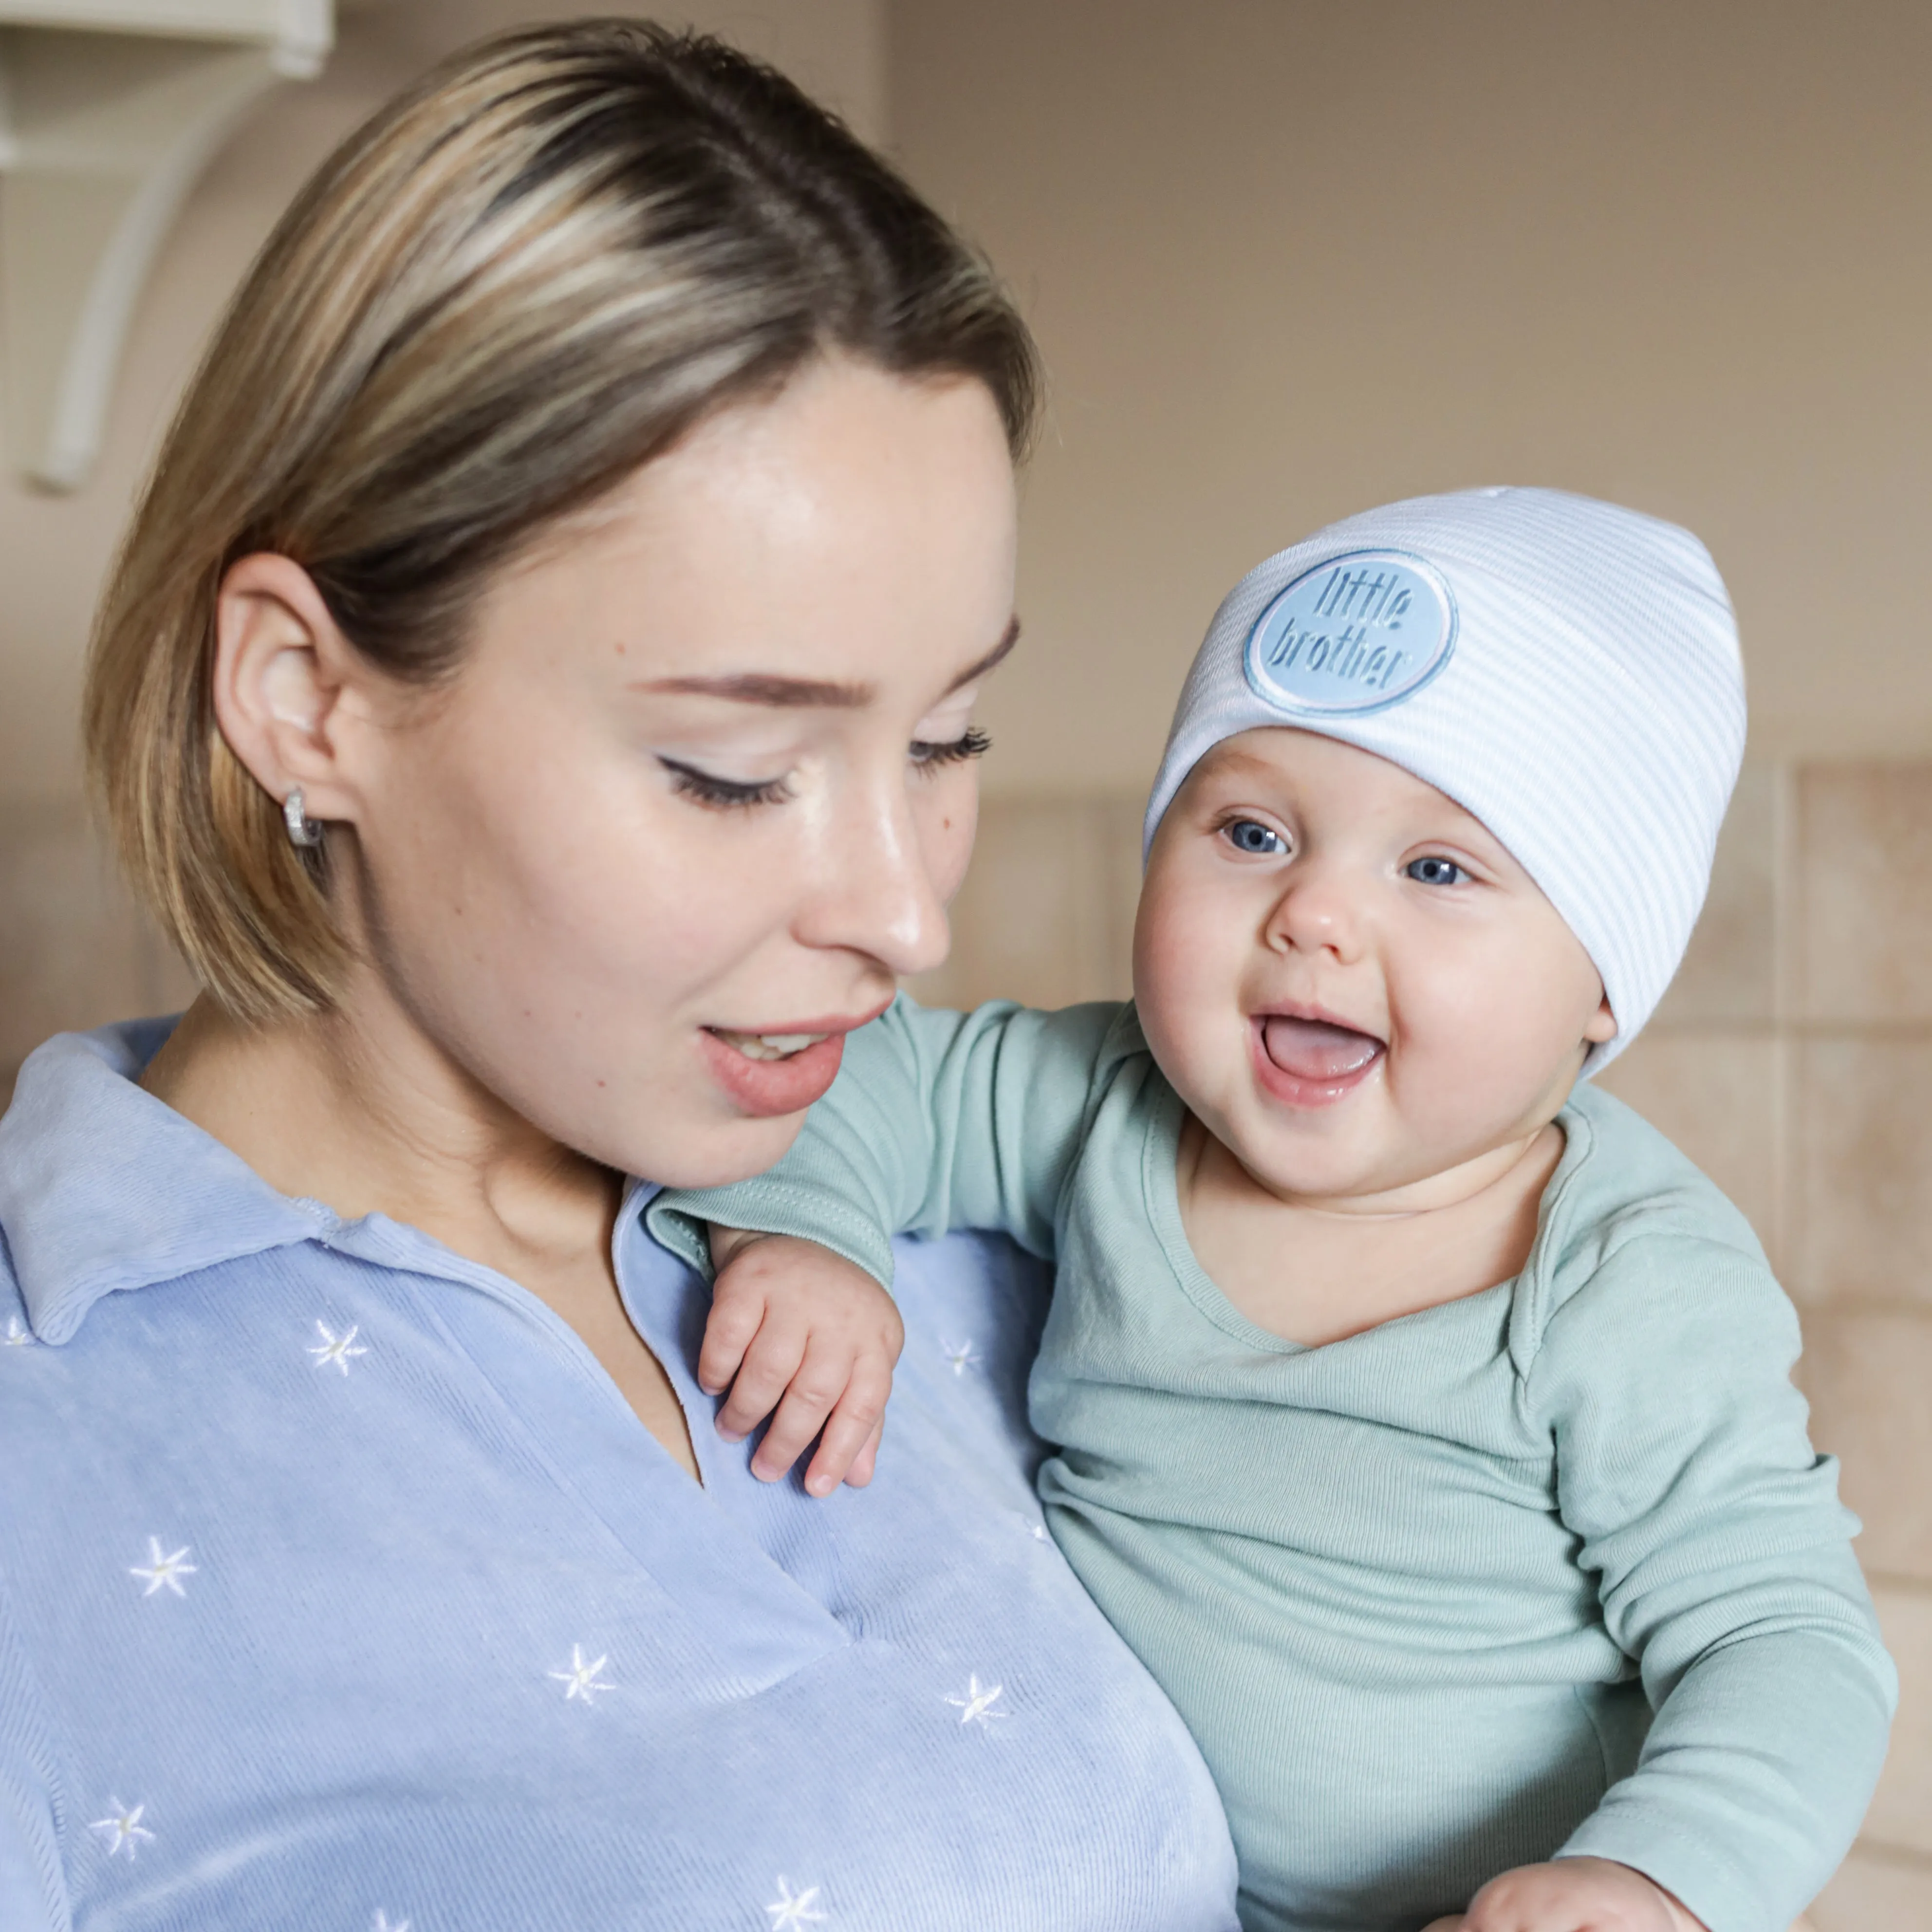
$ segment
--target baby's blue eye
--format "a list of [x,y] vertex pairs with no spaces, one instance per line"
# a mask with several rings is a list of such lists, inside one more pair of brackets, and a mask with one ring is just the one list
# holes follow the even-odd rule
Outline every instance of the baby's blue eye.
[[1452,886],[1470,877],[1463,868],[1445,858],[1432,856],[1413,861],[1406,868],[1406,876],[1428,886]]
[[1268,856],[1286,852],[1286,842],[1277,832],[1256,821],[1244,820],[1234,822],[1225,828],[1225,835],[1238,850],[1247,853]]

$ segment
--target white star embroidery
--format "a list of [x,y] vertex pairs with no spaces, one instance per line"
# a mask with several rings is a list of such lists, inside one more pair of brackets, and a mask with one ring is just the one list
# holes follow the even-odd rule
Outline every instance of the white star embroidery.
[[369,1353],[367,1346],[357,1345],[356,1339],[359,1331],[359,1324],[351,1324],[343,1335],[338,1338],[327,1324],[318,1319],[314,1325],[322,1340],[320,1344],[308,1348],[318,1369],[334,1364],[345,1378],[349,1375],[350,1359]]
[[968,1367],[978,1366],[982,1359],[976,1352],[974,1343],[970,1339],[958,1345],[942,1342],[942,1351],[956,1376],[962,1376]]
[[982,1689],[976,1675],[969,1676],[969,1688],[964,1697],[947,1697],[945,1702],[962,1712],[961,1723],[963,1726],[1006,1717],[1007,1712],[994,1708],[1003,1694],[1003,1686],[997,1684]]
[[185,1576],[198,1574],[198,1567],[187,1561],[192,1546],[184,1546],[170,1554],[164,1554],[160,1539],[149,1537],[149,1564],[130,1568],[129,1574],[148,1584],[142,1597],[151,1597],[165,1589],[182,1598],[187,1594],[180,1580]]
[[593,1694],[612,1689],[614,1685],[602,1679],[601,1675],[608,1662],[608,1654],[598,1657],[594,1661],[586,1662],[581,1646],[573,1645],[570,1670],[551,1671],[548,1676],[566,1684],[566,1701],[580,1699],[590,1705],[594,1700]]
[[118,1797],[110,1797],[112,1816],[92,1822],[88,1828],[106,1834],[109,1840],[107,1855],[110,1858],[124,1851],[130,1861],[136,1857],[140,1841],[152,1841],[155,1835],[140,1823],[145,1810],[145,1803],[124,1808]]
[[35,1339],[23,1324],[20,1317],[16,1316],[10,1318],[4,1338],[0,1338],[0,1342],[8,1347],[22,1347],[33,1346]]
[[379,1909],[375,1912],[370,1932],[410,1932],[411,1922],[406,1918],[392,1922],[384,1910]]
[[814,1885],[795,1894],[784,1876],[778,1877],[778,1899],[764,1907],[772,1920],[772,1932],[792,1932],[807,1923],[825,1922],[826,1914],[812,1909],[821,1888]]

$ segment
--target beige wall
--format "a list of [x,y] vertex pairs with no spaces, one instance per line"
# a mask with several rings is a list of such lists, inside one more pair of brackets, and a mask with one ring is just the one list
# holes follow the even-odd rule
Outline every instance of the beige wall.
[[1750,1214],[1802,1309],[1817,1439],[1838,1454],[1905,1695],[1890,1766],[1858,1851],[1814,1910],[1819,1932],[1932,1932],[1932,608],[1917,589],[1932,487],[1932,8],[1920,0],[1618,0],[1616,5],[1484,0],[895,0],[890,94],[898,149],[914,178],[979,237],[1023,298],[1052,368],[1053,420],[1028,483],[1021,596],[1028,641],[989,697],[988,804],[952,961],[921,990],[959,1002],[1004,994],[1049,1005],[1125,992],[1141,802],[1180,676],[1217,598],[1252,562],[1336,515],[1400,495],[1492,481],[1541,482],[1614,496],[1690,524],[1709,542],[1735,592],[1752,686],[1753,750],[1692,956],[1654,1025],[1604,1082],[1670,1132]]
[[874,139],[884,134],[886,74],[883,0],[676,0],[660,10],[610,0],[365,0],[344,8],[338,51],[321,81],[280,89],[259,110],[204,176],[165,248],[134,323],[102,461],[87,489],[74,497],[34,494],[10,472],[0,476],[0,810],[71,800],[78,785],[74,723],[86,632],[100,581],[141,473],[201,344],[221,304],[301,180],[356,122],[431,61],[470,38],[518,21],[595,11],[651,13],[718,30],[794,72]]
[[[1844,1496],[1865,1523],[1859,1547],[1904,1684],[1889,1766],[1858,1849],[1810,1915],[1817,1932],[1932,1932],[1932,763],[1748,764],[1721,838],[1711,894],[1684,964],[1648,1030],[1606,1072],[1602,1082],[1667,1132],[1749,1214],[1801,1313],[1807,1350],[1800,1378],[1813,1403],[1815,1439],[1843,1460]],[[958,940],[952,962],[918,988],[929,1000],[960,1004],[1003,995],[1047,1006],[1124,994],[1138,883],[1138,800],[998,797],[988,802],[973,870],[956,908]]]
[[1759,756],[1893,755],[1932,750],[1932,615],[1912,564],[1932,543],[1932,8],[1920,0],[895,0],[890,91],[897,146],[914,178],[976,234],[1025,300],[1053,368],[1054,422],[1029,483],[1022,591],[1030,641],[991,698],[989,787],[1011,794],[1138,790],[1156,758],[1179,676],[1220,595],[1254,561],[1339,514],[1405,494],[1490,482],[1544,482],[1614,496],[1688,523],[1707,538],[1733,586],[1746,641]]
[[[52,1032],[184,1004],[191,989],[172,956],[144,931],[98,848],[80,800],[76,718],[86,633],[99,586],[140,476],[203,338],[223,302],[302,178],[356,123],[431,61],[470,38],[512,22],[592,10],[646,12],[618,0],[367,0],[343,8],[339,50],[320,82],[284,88],[267,101],[215,161],[196,189],[141,301],[110,419],[107,446],[93,481],[76,496],[39,496],[0,472],[0,1106],[4,1106],[20,1059]],[[720,32],[793,72],[874,140],[885,134],[886,46],[882,0],[680,0],[662,15]]]
[[[1052,425],[1028,484],[1022,600],[1030,640],[991,699],[990,803],[951,964],[926,990],[962,999],[1004,992],[1050,1004],[1124,992],[1139,807],[1180,674],[1220,593],[1259,556],[1330,517],[1393,495],[1486,480],[1547,482],[1616,496],[1690,523],[1710,540],[1737,593],[1753,680],[1754,751],[1693,956],[1654,1028],[1607,1081],[1678,1138],[1752,1214],[1803,1309],[1820,1441],[1839,1452],[1907,1693],[1897,1748],[1864,1845],[1816,1910],[1820,1932],[1932,1931],[1932,1141],[1923,1122],[1932,1051],[1932,625],[1916,586],[1932,427],[1932,8],[1921,0],[768,0],[762,5],[686,8],[794,69],[876,134],[887,122],[911,174],[985,242],[1037,323],[1054,379]],[[186,989],[101,870],[75,806],[72,717],[86,616],[135,478],[214,309],[300,176],[358,116],[442,48],[502,20],[579,10],[574,0],[376,0],[351,14],[328,79],[272,101],[202,183],[142,304],[99,478],[78,500],[38,500],[0,482],[0,1101],[20,1054],[52,1030],[170,1005]]]

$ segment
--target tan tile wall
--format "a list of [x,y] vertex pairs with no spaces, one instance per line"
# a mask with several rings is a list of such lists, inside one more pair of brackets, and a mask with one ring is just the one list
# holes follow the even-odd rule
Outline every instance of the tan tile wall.
[[0,809],[0,1108],[5,1106],[20,1062],[41,1041],[57,1031],[89,1028],[116,1019],[178,1009],[191,996],[191,982],[170,950],[155,938],[116,877],[82,809],[77,804]]
[[[1681,973],[1646,1034],[1606,1072],[1603,1083],[1668,1132],[1748,1212],[1802,1310],[1808,1351],[1801,1372],[1820,1445],[1842,1458],[1844,1494],[1866,1524],[1860,1548],[1905,1684],[1892,1756],[1859,1849],[1812,1912],[1817,1932],[1932,1932],[1932,765],[1747,768],[1725,828],[1708,905]],[[915,991],[956,1004],[1002,995],[1050,1006],[1123,992],[1138,878],[1139,800],[991,802],[971,880],[956,907],[955,958]]]
[[952,910],[954,946],[946,966],[910,982],[914,995],[928,1004],[965,1006],[1000,997],[1050,1009],[1090,1000],[1124,998],[1129,994],[1131,936],[1139,884],[1142,801],[1136,797],[1096,800],[989,800],[983,806],[971,870]]
[[[1843,1458],[1845,1496],[1866,1523],[1861,1549],[1906,1685],[1891,1761],[1858,1851],[1814,1910],[1818,1932],[1932,1932],[1932,765],[1748,769],[1724,834],[1710,902],[1682,973],[1648,1031],[1606,1074],[1604,1082],[1668,1132],[1749,1214],[1803,1312],[1808,1349],[1802,1372],[1820,1444]],[[956,907],[954,958],[915,989],[928,1001],[967,1004],[1003,994],[1047,1006],[1124,994],[1138,874],[1138,798],[990,801],[972,875]],[[0,1098],[23,1054],[50,1032],[182,1004],[185,976],[132,910],[77,809],[0,814]]]

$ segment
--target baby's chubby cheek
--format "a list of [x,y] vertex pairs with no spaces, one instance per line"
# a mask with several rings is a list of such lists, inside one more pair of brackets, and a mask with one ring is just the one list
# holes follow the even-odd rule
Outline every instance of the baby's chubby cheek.
[[1586,1051],[1585,1033],[1602,1000],[1600,986],[1586,956],[1564,932],[1553,944],[1545,933],[1522,936],[1530,943],[1477,949],[1460,958],[1453,950],[1389,962],[1388,977],[1391,1027],[1385,1077],[1391,1102],[1415,1134],[1459,1156],[1474,1145],[1507,1139],[1554,1116],[1574,1086]]
[[1149,877],[1136,923],[1132,984],[1137,1013],[1154,1059],[1178,1094],[1198,1113],[1208,1105],[1210,1090],[1225,1083],[1232,1073],[1246,1077],[1248,1017],[1240,996],[1244,949],[1219,932],[1212,903],[1189,904],[1190,896],[1166,885],[1157,872]]

